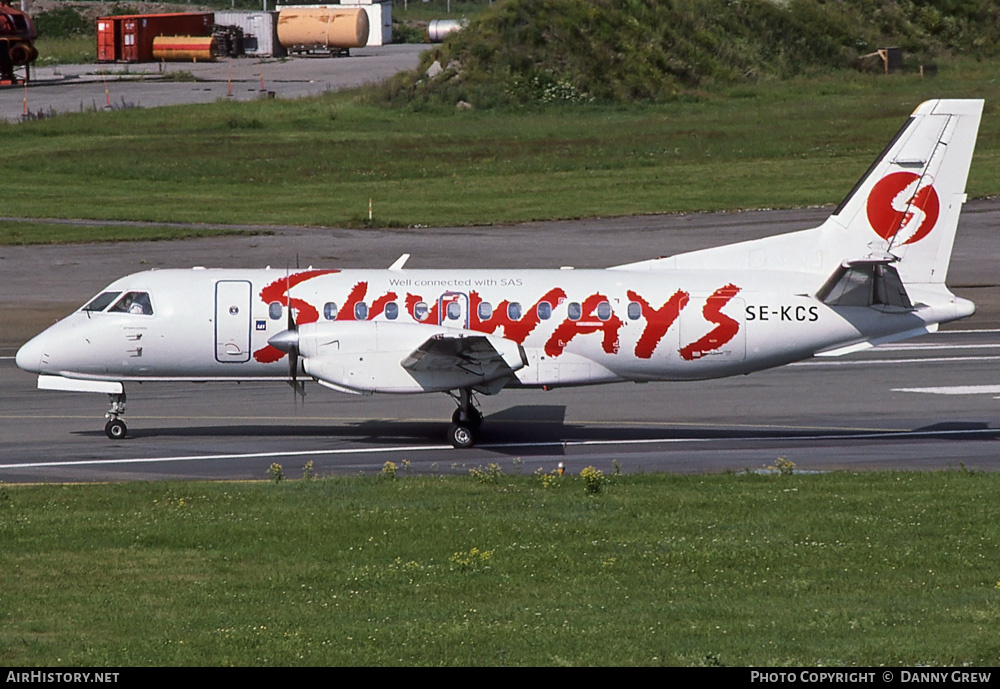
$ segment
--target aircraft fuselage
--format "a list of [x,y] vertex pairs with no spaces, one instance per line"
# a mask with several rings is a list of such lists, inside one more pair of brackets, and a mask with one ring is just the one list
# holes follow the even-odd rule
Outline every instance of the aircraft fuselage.
[[18,355],[18,366],[44,374],[95,380],[251,380],[290,377],[288,355],[267,341],[287,328],[287,307],[292,306],[296,327],[313,333],[320,347],[336,340],[336,352],[327,353],[341,366],[366,371],[350,391],[424,392],[444,388],[425,385],[401,369],[391,376],[389,370],[434,330],[494,335],[521,346],[523,358],[510,385],[555,387],[623,381],[692,380],[752,372],[812,356],[816,352],[968,315],[972,305],[952,303],[952,315],[927,307],[896,313],[877,312],[868,307],[831,307],[813,296],[821,280],[811,273],[759,273],[739,271],[520,270],[297,270],[153,270],[124,277],[105,288],[109,304],[129,293],[147,296],[148,311],[79,310],[32,340]]

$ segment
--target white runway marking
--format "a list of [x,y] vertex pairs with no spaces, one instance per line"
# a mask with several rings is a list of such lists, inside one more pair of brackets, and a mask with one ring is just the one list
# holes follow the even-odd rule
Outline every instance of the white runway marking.
[[985,394],[1000,395],[1000,385],[968,385],[966,386],[950,386],[930,387],[908,388],[898,388],[892,390],[895,392],[908,392],[947,395],[964,395]]
[[889,344],[879,346],[870,351],[915,351],[938,350],[982,349],[993,349],[1000,348],[1000,342],[996,343],[955,345],[940,343]]
[[938,357],[895,359],[878,359],[844,360],[805,361],[789,364],[788,367],[840,366],[866,366],[890,364],[944,363],[955,362],[988,361],[1000,360],[1000,356],[968,356],[964,357]]
[[1000,329],[957,329],[953,330],[939,330],[936,334],[940,335],[963,334],[993,333],[1000,333]]

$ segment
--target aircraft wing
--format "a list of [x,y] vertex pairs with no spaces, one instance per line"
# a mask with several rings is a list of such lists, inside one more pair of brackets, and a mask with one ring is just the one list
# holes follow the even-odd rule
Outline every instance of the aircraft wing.
[[485,387],[482,391],[487,392],[486,384],[500,380],[505,381],[513,377],[515,372],[527,364],[523,350],[517,343],[501,338],[482,335],[466,335],[462,333],[438,333],[427,339],[401,361],[401,365],[417,378],[465,378],[467,386],[478,387],[477,383]]

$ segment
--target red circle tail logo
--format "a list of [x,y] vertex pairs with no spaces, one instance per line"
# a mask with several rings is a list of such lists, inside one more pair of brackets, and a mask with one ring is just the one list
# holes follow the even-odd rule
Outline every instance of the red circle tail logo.
[[936,191],[931,184],[920,185],[921,176],[910,172],[895,172],[881,179],[873,188],[867,200],[867,217],[872,228],[881,238],[899,245],[915,243],[929,234],[936,224],[940,209],[940,202]]

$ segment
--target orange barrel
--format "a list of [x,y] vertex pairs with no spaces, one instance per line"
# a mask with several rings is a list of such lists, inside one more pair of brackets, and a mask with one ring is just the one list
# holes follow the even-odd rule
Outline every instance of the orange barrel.
[[367,44],[369,32],[369,23],[367,14],[364,9],[348,9],[332,7],[284,8],[280,10],[277,23],[277,34],[280,44],[286,48],[297,46],[316,48],[330,48],[345,49],[363,47]]
[[154,59],[169,61],[207,61],[214,60],[216,51],[216,42],[214,37],[186,36],[158,36],[153,39],[152,54]]

